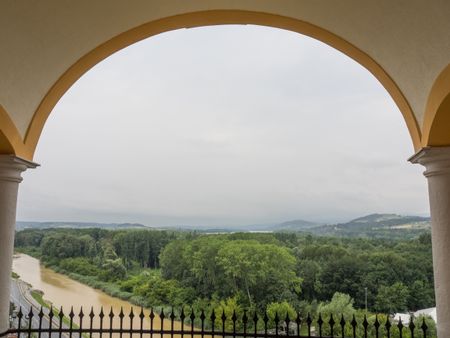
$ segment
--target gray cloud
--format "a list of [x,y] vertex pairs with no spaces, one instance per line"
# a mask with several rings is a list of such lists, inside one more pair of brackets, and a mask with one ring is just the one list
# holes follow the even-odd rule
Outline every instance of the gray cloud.
[[150,38],[115,54],[84,75],[59,102],[46,124],[35,158],[43,167],[27,173],[21,187],[18,218],[24,220],[137,221],[151,225],[183,224],[238,224],[281,221],[298,218],[322,221],[338,221],[371,212],[395,212],[405,214],[427,214],[428,206],[425,179],[421,176],[422,169],[405,161],[414,152],[406,127],[399,111],[385,90],[369,72],[349,58],[319,42],[292,32],[253,26],[227,26],[174,31]]

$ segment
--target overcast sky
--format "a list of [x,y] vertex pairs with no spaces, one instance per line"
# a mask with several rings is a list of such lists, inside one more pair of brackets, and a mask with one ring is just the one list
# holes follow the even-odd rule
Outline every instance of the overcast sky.
[[302,35],[277,29],[252,26],[221,26],[175,31],[155,36],[116,53],[85,74],[62,98],[50,116],[40,140],[35,157],[41,167],[27,172],[21,185],[18,212],[18,220],[58,221],[137,222],[149,225],[220,225],[270,223],[301,219],[323,222],[338,222],[371,213],[428,214],[427,189],[422,167],[406,162],[414,150],[402,115],[387,92],[367,70],[346,56],[326,45]]

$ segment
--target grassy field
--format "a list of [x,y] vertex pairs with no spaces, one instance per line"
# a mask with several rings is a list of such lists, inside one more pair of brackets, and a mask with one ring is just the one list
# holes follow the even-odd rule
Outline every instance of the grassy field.
[[[39,291],[35,290],[31,290],[31,296],[44,308],[51,309],[55,317],[59,318],[59,311],[51,306],[51,303],[47,301],[43,298],[43,293]],[[63,316],[63,323],[68,326],[70,326],[70,320],[67,316]],[[78,328],[78,327],[74,322],[71,327]]]

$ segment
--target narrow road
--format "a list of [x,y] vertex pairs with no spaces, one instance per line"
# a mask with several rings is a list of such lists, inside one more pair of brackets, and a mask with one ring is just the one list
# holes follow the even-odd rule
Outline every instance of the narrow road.
[[[21,308],[24,315],[22,319],[22,326],[28,326],[28,321],[27,317],[31,307],[33,307],[33,311],[34,315],[32,319],[32,327],[39,327],[39,320],[37,316],[39,312],[39,308],[34,304],[33,304],[26,299],[22,292],[20,283],[24,283],[15,279],[11,279],[11,300],[16,307],[17,312],[21,306]],[[48,320],[44,317],[42,321],[42,325],[47,325],[42,327],[48,327]],[[15,319],[14,326],[17,327],[18,323],[18,319]],[[45,338],[48,338],[48,335],[46,334]]]
[[[24,282],[20,280],[15,279],[11,279],[11,302],[13,302],[16,307],[17,312],[21,306],[22,312],[24,315],[21,326],[24,328],[28,328],[28,315],[32,307],[33,312],[32,325],[33,328],[39,328],[39,319],[38,315],[41,307],[34,298],[30,295],[30,287]],[[49,312],[50,312],[48,308],[43,308],[44,315],[42,318],[41,328],[49,328],[49,324],[50,320],[48,316]],[[59,318],[55,317],[53,320],[52,327],[57,329],[59,326]],[[40,338],[50,338],[48,333],[41,333]],[[14,328],[18,326],[18,320],[19,319],[15,318],[13,324]],[[59,333],[52,333],[51,338],[59,337]],[[67,335],[63,333],[62,336],[67,338]]]

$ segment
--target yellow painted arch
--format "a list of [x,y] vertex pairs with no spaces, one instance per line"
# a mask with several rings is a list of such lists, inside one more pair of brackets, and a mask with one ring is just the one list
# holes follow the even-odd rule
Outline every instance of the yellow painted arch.
[[415,149],[419,149],[421,144],[421,134],[420,129],[410,106],[400,89],[386,71],[368,55],[350,43],[338,36],[322,28],[300,20],[272,14],[251,11],[231,10],[212,10],[182,14],[152,21],[129,30],[105,42],[85,55],[72,65],[55,83],[41,102],[33,117],[30,125],[25,136],[24,144],[25,150],[23,156],[31,160],[46,120],[57,102],[70,87],[75,82],[87,71],[101,61],[115,52],[145,38],[175,29],[226,24],[251,24],[284,29],[300,33],[309,36],[325,43],[349,56],[370,71],[381,83],[390,94],[399,108],[403,115],[413,142]]
[[1,104],[0,107],[0,154],[13,154],[30,160],[33,156],[33,151],[32,151],[24,145],[22,138],[20,134],[15,125],[6,111]]
[[446,146],[450,145],[450,64],[448,64],[436,79],[428,97],[424,118],[423,129],[422,146]]

